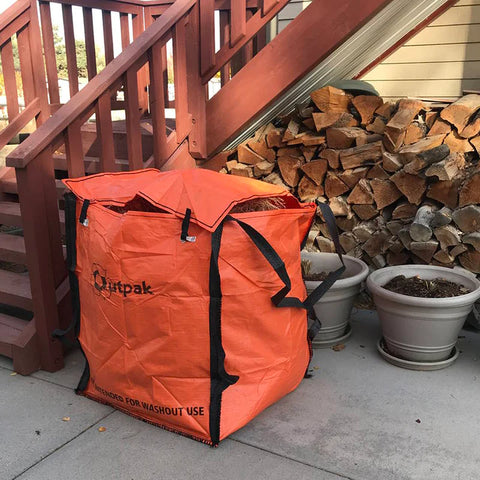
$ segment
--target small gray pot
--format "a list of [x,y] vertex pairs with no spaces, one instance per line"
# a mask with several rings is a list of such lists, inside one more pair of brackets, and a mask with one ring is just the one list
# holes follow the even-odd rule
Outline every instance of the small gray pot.
[[[319,301],[315,304],[314,309],[318,318],[322,322],[322,327],[313,342],[314,347],[316,342],[324,342],[341,338],[347,332],[348,322],[356,295],[360,292],[361,282],[365,280],[368,274],[368,266],[362,261],[356,258],[344,255],[343,257],[346,269],[341,278],[337,280]],[[310,260],[312,267],[312,273],[329,272],[337,269],[342,265],[336,253],[320,253],[302,252],[301,256],[302,260]],[[311,293],[321,282],[317,281],[305,281],[307,293]]]
[[[468,272],[443,267],[420,265],[407,265],[383,268],[371,273],[367,280],[367,287],[373,296],[380,320],[384,340],[390,354],[407,360],[421,362],[436,362],[448,359],[456,343],[458,335],[476,300],[480,298],[480,282]],[[446,298],[419,298],[395,293],[382,288],[387,282],[398,275],[404,275],[408,278],[417,275],[423,279],[441,278],[463,285],[471,290],[469,294]]]

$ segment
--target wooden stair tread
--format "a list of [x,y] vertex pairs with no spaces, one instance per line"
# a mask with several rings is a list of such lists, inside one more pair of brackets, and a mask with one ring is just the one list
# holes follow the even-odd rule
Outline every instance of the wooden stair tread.
[[24,238],[21,236],[4,233],[0,232],[0,260],[6,261],[8,262],[24,264],[26,260],[26,254]]
[[25,309],[25,310],[33,310],[32,298],[28,273],[22,274],[11,272],[6,270],[0,269],[0,303],[3,303]]
[[[0,201],[0,224],[22,227],[22,221],[20,208],[20,204],[15,202]],[[62,232],[64,234],[65,215],[63,210],[59,210],[59,216]]]
[[[11,177],[9,178],[1,179],[0,182],[1,190],[5,193],[13,194],[17,194],[18,190],[16,177]],[[58,195],[60,198],[62,197],[66,187],[61,180],[56,179],[55,181]]]
[[30,322],[4,314],[0,314],[0,354],[9,357],[13,357],[13,351],[12,347],[26,326]]

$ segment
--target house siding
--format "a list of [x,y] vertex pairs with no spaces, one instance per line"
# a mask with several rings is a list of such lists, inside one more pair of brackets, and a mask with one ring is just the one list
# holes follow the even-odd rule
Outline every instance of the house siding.
[[411,38],[407,43],[361,78],[372,83],[382,96],[393,99],[406,96],[439,99],[451,99],[461,96],[463,90],[480,90],[480,0],[461,0],[424,29]]

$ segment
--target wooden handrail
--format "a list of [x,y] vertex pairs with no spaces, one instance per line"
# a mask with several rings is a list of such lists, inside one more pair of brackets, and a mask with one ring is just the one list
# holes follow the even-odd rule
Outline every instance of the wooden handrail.
[[77,94],[66,104],[59,109],[56,113],[34,132],[16,149],[7,158],[7,165],[17,168],[24,168],[34,159],[53,144],[60,135],[76,120],[90,110],[101,95],[113,88],[118,81],[130,68],[139,63],[139,59],[145,56],[150,48],[165,35],[167,35],[177,21],[185,15],[195,4],[197,0],[177,0],[151,27],[144,32],[117,57],[99,74],[95,77]]
[[0,32],[4,30],[11,23],[25,11],[30,8],[30,0],[19,0],[11,6],[1,14],[0,25]]

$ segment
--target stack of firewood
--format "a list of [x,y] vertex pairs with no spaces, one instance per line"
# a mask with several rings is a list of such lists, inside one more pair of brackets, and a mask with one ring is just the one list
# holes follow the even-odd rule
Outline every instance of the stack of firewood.
[[[258,130],[254,136],[241,144],[233,151],[222,152],[215,160],[223,173],[252,177],[283,186],[303,201],[319,200],[329,203],[336,217],[342,247],[346,253],[365,260],[376,267],[409,263],[429,263],[447,266],[459,265],[480,274],[480,95],[470,94],[451,104],[430,103],[414,99],[402,99],[395,103],[385,102],[378,96],[362,95],[354,96],[328,85],[311,93],[311,104]],[[335,250],[328,232],[319,215],[310,233],[307,248],[330,252]]]

